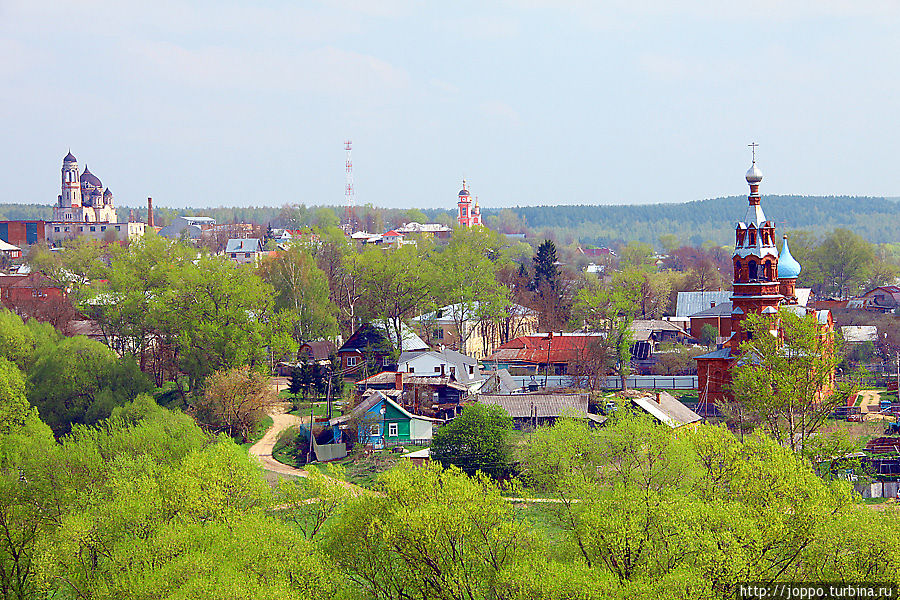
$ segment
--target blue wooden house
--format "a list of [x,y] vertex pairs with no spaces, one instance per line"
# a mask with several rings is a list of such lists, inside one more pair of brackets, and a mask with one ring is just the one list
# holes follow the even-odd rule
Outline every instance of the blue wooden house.
[[411,414],[399,404],[380,391],[371,389],[366,398],[348,414],[331,420],[329,424],[334,427],[347,426],[352,420],[357,422],[358,442],[377,449],[398,444],[424,442],[432,439],[435,425],[442,420]]

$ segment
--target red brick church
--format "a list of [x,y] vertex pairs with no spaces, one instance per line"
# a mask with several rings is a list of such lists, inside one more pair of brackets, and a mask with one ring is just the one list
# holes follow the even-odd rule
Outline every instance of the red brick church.
[[[796,281],[801,271],[801,265],[791,256],[786,235],[780,256],[777,250],[775,224],[766,218],[760,202],[759,185],[763,176],[754,159],[745,176],[750,187],[749,206],[744,221],[737,223],[735,231],[735,249],[733,255],[733,283],[731,325],[732,336],[718,350],[696,357],[698,374],[698,391],[701,406],[711,406],[717,399],[732,399],[729,389],[731,382],[730,370],[740,351],[740,344],[749,338],[741,324],[748,314],[776,314],[780,306],[791,306],[798,310],[808,311],[799,305],[796,295]],[[834,329],[830,311],[817,311],[817,317],[827,332]]]

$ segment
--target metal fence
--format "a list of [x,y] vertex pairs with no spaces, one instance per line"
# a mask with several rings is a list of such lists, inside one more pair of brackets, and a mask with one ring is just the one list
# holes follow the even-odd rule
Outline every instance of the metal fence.
[[[696,389],[698,379],[697,375],[689,376],[634,375],[626,379],[627,388],[646,389]],[[520,387],[535,390],[549,388],[578,387],[576,378],[566,375],[536,376],[519,376],[513,375],[512,377]],[[599,387],[605,389],[621,389],[621,379],[615,375],[599,379]]]

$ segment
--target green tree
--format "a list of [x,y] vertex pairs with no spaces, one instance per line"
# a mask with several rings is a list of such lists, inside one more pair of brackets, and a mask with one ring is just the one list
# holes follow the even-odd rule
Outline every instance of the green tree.
[[0,434],[8,432],[21,426],[31,413],[32,409],[27,400],[26,393],[25,379],[23,374],[12,362],[0,356]]
[[329,299],[329,288],[325,274],[318,268],[313,257],[301,247],[295,245],[273,257],[265,259],[260,266],[260,276],[275,289],[275,309],[289,312],[293,318],[293,337],[298,344],[309,341],[332,337],[338,334],[338,328],[332,304]]
[[546,286],[553,290],[557,289],[559,282],[559,271],[556,263],[558,262],[556,246],[552,240],[547,239],[539,246],[536,254],[533,258],[534,272],[534,278],[531,289],[540,290],[542,286]]
[[387,252],[380,249],[372,249],[364,251],[352,265],[360,282],[365,306],[365,311],[370,320],[380,322],[391,334],[392,342],[397,346],[395,350],[400,351],[400,343],[403,338],[406,321],[414,315],[419,314],[432,305],[433,273],[428,262],[419,253],[417,247],[407,245]]
[[[498,266],[489,256],[499,258],[499,253],[495,241],[483,228],[476,228],[474,234],[465,234],[453,239],[444,251],[432,257],[430,267],[436,275],[433,279],[432,293],[439,306],[453,305],[454,309],[443,317],[453,319],[456,349],[465,353],[466,342],[482,323],[500,320],[506,314],[508,291],[496,278]],[[475,239],[475,234],[481,235]]]
[[701,328],[700,342],[708,347],[712,347],[719,336],[719,332],[718,328],[708,322]]
[[653,259],[654,253],[652,245],[643,242],[631,241],[620,250],[620,266],[623,268],[632,268],[654,272],[657,270]]
[[608,350],[602,353],[610,358],[611,362],[610,366],[620,377],[622,388],[625,389],[627,377],[630,373],[632,334],[631,325],[640,307],[643,273],[634,269],[617,272],[610,283],[605,285],[595,282],[579,291],[573,309],[573,326],[583,328],[587,331],[599,333]]
[[42,418],[53,430],[56,435],[63,435],[69,432],[74,424],[93,424],[110,416],[114,408],[132,400],[139,394],[150,390],[152,385],[131,358],[118,358],[113,351],[101,343],[80,337],[64,338],[53,344],[44,344],[37,349],[35,363],[28,369],[27,386],[27,396],[30,403],[38,409]]
[[265,365],[267,342],[271,341],[275,324],[273,310],[273,289],[246,266],[236,264],[224,257],[215,257],[204,254],[180,271],[164,299],[164,328],[176,344],[180,368],[189,376],[192,389],[213,372],[241,365]]
[[513,421],[500,406],[475,403],[465,407],[460,415],[442,427],[435,433],[431,448],[431,457],[446,467],[454,465],[470,475],[480,471],[492,477],[501,477],[510,473],[512,466],[512,452],[510,436],[513,429]]
[[[732,371],[732,390],[736,401],[760,418],[767,432],[781,444],[796,451],[803,450],[808,439],[816,434],[834,408],[844,403],[850,390],[837,388],[833,373],[840,360],[840,349],[834,335],[818,322],[816,314],[800,315],[782,308],[776,316],[750,314],[742,323],[752,338],[741,344],[741,355]],[[783,335],[773,335],[779,323]]]
[[822,273],[824,293],[841,297],[847,297],[858,292],[860,287],[866,280],[876,258],[872,245],[855,233],[846,229],[835,229],[832,233],[826,236],[815,250],[813,257],[818,269]]
[[532,537],[524,525],[516,520],[511,505],[501,497],[499,488],[482,474],[471,479],[455,468],[444,470],[433,464],[417,469],[407,465],[386,472],[380,476],[377,495],[363,495],[351,500],[325,541],[326,550],[336,565],[358,588],[357,596],[389,600],[397,598],[449,600],[508,597],[524,599],[527,595],[501,591],[515,584],[523,574],[520,569],[529,556]]
[[166,365],[165,360],[159,357],[167,342],[164,326],[167,316],[163,299],[178,280],[180,273],[196,255],[196,251],[179,242],[157,236],[151,231],[145,236],[129,245],[127,250],[113,259],[106,274],[107,284],[85,300],[82,308],[96,319],[111,345],[113,341],[119,351],[135,358],[143,371],[152,373],[157,384],[162,386]]

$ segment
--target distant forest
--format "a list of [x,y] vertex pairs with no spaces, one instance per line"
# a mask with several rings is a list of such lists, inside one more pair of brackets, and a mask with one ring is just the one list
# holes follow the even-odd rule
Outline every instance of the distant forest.
[[[505,233],[526,233],[531,237],[550,237],[562,242],[602,246],[635,240],[657,245],[660,235],[672,234],[684,243],[699,246],[708,241],[721,245],[732,244],[734,223],[746,214],[747,196],[732,196],[677,204],[622,205],[530,206],[501,209],[482,208],[486,225]],[[767,217],[775,222],[779,231],[806,230],[819,234],[841,227],[852,230],[872,243],[897,242],[900,229],[900,202],[895,198],[839,196],[784,196],[763,196],[762,204]],[[155,207],[156,225],[165,225],[178,215],[203,215],[213,217],[220,223],[243,222],[296,227],[321,223],[331,224],[344,213],[342,207],[235,207],[176,209]],[[365,206],[357,209],[359,215],[366,214],[375,229],[396,227],[408,220],[426,220],[450,224],[455,221],[455,209],[382,209]],[[33,219],[50,219],[52,208],[47,205],[25,204],[0,204],[0,220]],[[125,220],[133,209],[135,219],[146,219],[146,208],[119,207],[119,217]]]

